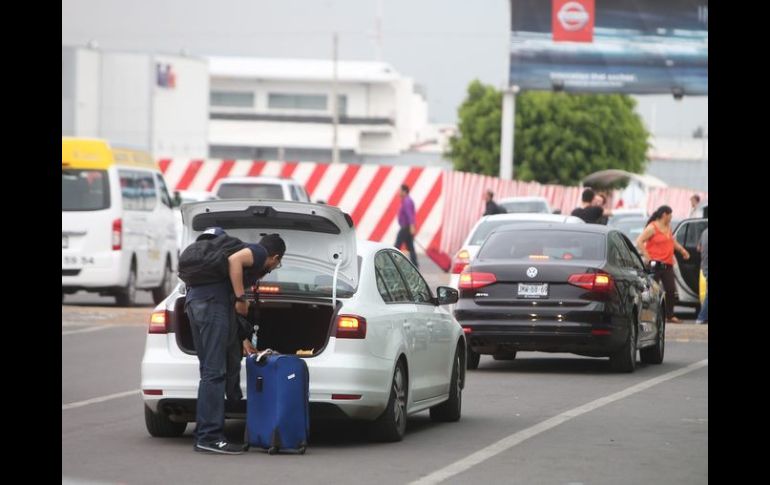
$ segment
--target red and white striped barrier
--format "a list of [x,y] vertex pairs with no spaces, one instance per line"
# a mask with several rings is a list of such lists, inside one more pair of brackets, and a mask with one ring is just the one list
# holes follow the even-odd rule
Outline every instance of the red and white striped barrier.
[[402,184],[408,185],[416,208],[416,238],[424,247],[437,248],[440,241],[443,210],[442,169],[433,167],[339,164],[308,162],[257,161],[237,160],[197,160],[163,159],[158,162],[168,184],[174,190],[195,190],[210,191],[219,179],[228,176],[275,176],[290,177],[303,184],[312,200],[322,200],[331,205],[337,206],[351,215],[359,238],[376,241],[395,242],[398,229],[397,214],[400,204],[399,191]]
[[[472,227],[484,213],[484,192],[489,188],[495,193],[495,200],[515,196],[544,196],[552,208],[561,210],[562,214],[568,214],[580,204],[581,187],[575,187],[504,180],[494,177],[428,167],[340,164],[309,162],[294,162],[208,159],[210,160],[162,159],[159,164],[169,186],[174,190],[210,191],[219,179],[228,176],[273,176],[290,177],[303,184],[312,200],[322,200],[331,205],[337,206],[351,215],[359,238],[390,243],[395,242],[398,229],[397,214],[400,205],[399,190],[402,184],[408,185],[417,211],[417,240],[423,247],[454,256]],[[676,188],[655,188],[648,191],[647,208],[649,214],[662,204],[671,206],[677,219],[689,215],[691,190]],[[620,192],[614,191],[608,204],[613,204]],[[700,193],[702,199],[707,200],[707,194]]]

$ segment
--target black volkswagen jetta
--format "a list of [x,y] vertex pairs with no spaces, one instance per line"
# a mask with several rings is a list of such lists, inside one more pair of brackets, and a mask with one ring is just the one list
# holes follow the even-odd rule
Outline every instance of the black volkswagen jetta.
[[468,369],[478,368],[480,354],[490,354],[497,360],[515,359],[517,351],[563,352],[595,357],[609,357],[612,369],[622,372],[633,372],[636,366],[636,354],[638,349],[643,363],[659,364],[663,361],[665,341],[664,292],[646,268],[633,244],[618,230],[595,224],[577,225],[532,223],[500,227],[491,233],[472,262],[462,272],[459,285],[460,295],[454,314],[465,330],[468,343]]

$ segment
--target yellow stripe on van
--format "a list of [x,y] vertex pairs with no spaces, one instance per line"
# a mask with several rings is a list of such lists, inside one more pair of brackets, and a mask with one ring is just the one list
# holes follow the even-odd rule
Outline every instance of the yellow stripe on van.
[[112,148],[107,140],[69,137],[62,137],[62,168],[97,169],[105,170],[114,165],[131,166],[154,169],[159,169],[158,165],[146,151],[123,148]]

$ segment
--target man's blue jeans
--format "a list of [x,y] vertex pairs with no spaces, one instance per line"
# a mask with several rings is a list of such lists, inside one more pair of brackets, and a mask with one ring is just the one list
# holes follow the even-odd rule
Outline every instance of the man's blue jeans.
[[203,300],[186,301],[185,309],[190,321],[193,339],[199,361],[200,379],[198,392],[196,418],[197,425],[195,433],[196,443],[208,443],[224,439],[225,401],[226,377],[228,349],[233,308],[212,298]]

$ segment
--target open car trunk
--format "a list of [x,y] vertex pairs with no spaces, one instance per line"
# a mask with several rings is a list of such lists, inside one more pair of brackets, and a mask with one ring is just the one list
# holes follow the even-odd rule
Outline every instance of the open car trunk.
[[[297,355],[308,357],[320,354],[324,349],[332,332],[333,309],[331,302],[304,300],[277,300],[271,299],[267,301],[260,301],[258,322],[258,350],[270,348],[283,354],[295,354],[299,351],[305,351]],[[185,297],[180,297],[175,304],[172,326],[180,349],[186,353],[195,355],[196,351],[193,341],[190,322],[184,310]]]

